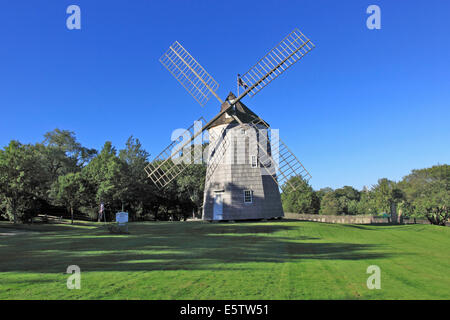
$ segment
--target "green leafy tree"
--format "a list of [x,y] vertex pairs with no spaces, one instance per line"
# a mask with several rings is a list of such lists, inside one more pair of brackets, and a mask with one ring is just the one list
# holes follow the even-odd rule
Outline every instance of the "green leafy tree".
[[337,197],[335,192],[330,192],[326,194],[325,195],[320,204],[320,209],[319,213],[323,215],[339,215],[344,213],[344,209],[343,202],[338,199],[340,198]]
[[360,199],[360,195],[359,191],[349,186],[345,186],[342,188],[340,188],[333,191],[327,190],[327,191],[322,198],[320,205],[320,214],[332,215],[351,214],[358,214],[358,204]]
[[324,187],[326,188],[322,188],[317,191],[316,190],[316,195],[317,195],[320,201],[321,201],[326,194],[334,191],[333,189],[329,187]]
[[90,203],[89,207],[90,215],[95,215],[97,212],[97,207],[100,202],[104,202],[106,209],[110,212],[121,209],[129,193],[129,184],[127,178],[127,174],[126,167],[122,161],[116,155],[116,150],[108,140],[99,154],[95,157],[83,168],[82,172],[88,181],[92,186],[94,192],[90,196]]
[[177,197],[181,205],[183,210],[182,215],[186,220],[188,212],[184,211],[187,210],[194,209],[198,214],[202,206],[203,202],[204,185],[205,181],[206,170],[206,166],[202,164],[192,164],[176,179],[177,187]]
[[130,136],[126,143],[126,147],[119,151],[119,158],[124,164],[123,169],[127,171],[124,177],[124,182],[127,186],[127,192],[124,196],[124,201],[128,204],[128,208],[130,212],[130,219],[135,218],[143,218],[147,211],[154,209],[157,199],[157,195],[158,191],[151,181],[146,175],[144,170],[148,163],[149,154],[143,149],[139,139]]
[[393,181],[384,178],[378,180],[378,184],[374,185],[372,189],[378,213],[385,212],[390,213],[392,209],[397,210],[397,206],[403,202],[405,198],[404,192],[397,186],[399,185]]
[[315,214],[319,213],[320,201],[318,197],[313,189],[309,184],[309,183],[300,177],[290,177],[289,182],[297,188],[293,191],[292,188],[288,188],[288,185],[283,186],[282,189],[281,197],[284,211],[289,212],[296,213],[311,214]]
[[365,186],[362,191],[360,193],[360,199],[357,204],[357,213],[360,214],[367,214],[376,215],[378,211],[374,193],[366,188]]
[[[41,182],[39,185],[43,199],[48,203],[55,203],[49,196],[49,190],[52,189],[52,184],[56,183],[59,176],[63,176],[69,173],[79,172],[84,165],[96,154],[96,150],[83,147],[80,143],[76,141],[75,134],[71,131],[55,129],[54,131],[48,132],[44,135],[44,140],[40,143],[35,144],[33,147],[41,160],[42,166],[40,174],[41,176]],[[48,204],[45,206],[49,208]]]
[[390,212],[391,206],[391,194],[393,187],[394,189],[395,182],[392,181],[385,178],[383,178],[378,180],[378,184],[374,185],[372,189],[372,191],[374,194],[377,207],[380,212],[386,212],[386,213]]
[[348,200],[346,203],[347,214],[351,215],[355,215],[359,214],[359,201],[355,200]]
[[36,145],[38,149],[45,161],[45,167],[46,171],[49,176],[51,183],[55,182],[60,175],[64,175],[68,173],[80,171],[83,166],[96,154],[97,150],[82,147],[80,143],[76,141],[75,133],[70,131],[65,130],[55,129],[54,131],[48,132],[44,135],[44,141]]
[[340,204],[339,203],[340,210],[339,214],[348,214],[352,215],[357,214],[357,204],[360,199],[360,192],[352,187],[350,186],[345,186],[342,188],[336,189],[334,192],[335,196],[338,200]]
[[411,174],[405,176],[399,184],[399,186],[405,195],[406,210],[414,217],[426,217],[432,224],[445,225],[449,218],[450,194],[450,165],[438,165],[428,168],[417,170],[412,170]]
[[426,191],[419,196],[414,202],[415,210],[419,213],[423,213],[426,217],[432,224],[445,226],[448,221],[450,217],[450,213],[449,209],[450,205],[450,196],[448,190],[442,189],[436,184],[428,187]]
[[10,144],[0,151],[0,195],[1,199],[0,203],[5,216],[16,223],[20,220],[25,221],[37,214],[42,202],[42,191],[41,184],[45,182],[46,177],[42,173],[42,161],[35,147],[31,145],[24,145],[17,141],[12,140]]
[[342,188],[337,189],[336,188],[335,193],[338,198],[343,197],[350,201],[351,200],[359,201],[360,197],[360,192],[354,188],[350,186],[345,186]]
[[52,187],[50,191],[50,197],[54,203],[58,204],[65,205],[69,211],[71,215],[71,222],[73,225],[74,215],[74,210],[78,209],[82,203],[87,189],[86,187],[87,181],[84,180],[80,172],[75,173],[69,173],[65,175],[58,177],[57,181],[53,183]]
[[[55,149],[63,152],[66,157],[71,160],[70,163],[71,165],[75,164],[79,167],[83,167],[86,164],[97,154],[97,150],[84,147],[76,140],[75,132],[64,130],[56,129],[43,135],[45,139],[44,139],[43,143],[46,147]],[[57,167],[63,167],[63,165],[57,165]]]

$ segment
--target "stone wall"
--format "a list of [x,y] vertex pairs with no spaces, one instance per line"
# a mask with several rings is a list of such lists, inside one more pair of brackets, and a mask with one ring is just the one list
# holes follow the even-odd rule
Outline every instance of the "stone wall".
[[[289,213],[285,213],[285,219],[291,219],[309,221],[313,221],[329,223],[355,224],[368,224],[387,223],[391,223],[391,218],[386,218],[376,217],[369,215],[346,215],[342,216],[332,215],[306,214]],[[430,224],[429,220],[408,218],[401,219],[401,224]]]
[[355,224],[363,224],[384,223],[388,223],[390,222],[388,218],[374,218],[373,216],[357,215],[353,216],[349,215],[343,216],[328,215],[308,214],[285,213],[285,219],[292,219],[309,221],[313,221],[329,223]]

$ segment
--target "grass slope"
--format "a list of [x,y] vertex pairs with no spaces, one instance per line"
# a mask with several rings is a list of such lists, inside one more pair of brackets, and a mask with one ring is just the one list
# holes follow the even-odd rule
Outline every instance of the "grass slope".
[[[76,225],[41,225],[23,226],[22,232],[12,229],[10,224],[0,222],[0,299],[450,299],[450,228],[427,225],[346,225],[293,221],[211,224],[199,222],[176,222],[138,223],[130,224],[130,235],[112,235],[93,222]],[[81,290],[68,290],[65,284],[69,275],[65,273],[67,265],[78,264],[81,269]],[[369,265],[378,265],[381,269],[381,290],[369,290],[366,286],[367,277],[366,270]]]

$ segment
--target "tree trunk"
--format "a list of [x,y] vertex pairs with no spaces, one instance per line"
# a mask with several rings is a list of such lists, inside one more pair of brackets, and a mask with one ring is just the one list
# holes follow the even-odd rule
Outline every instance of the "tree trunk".
[[73,208],[71,205],[70,209],[71,215],[71,223],[73,226],[74,216],[73,212]]
[[11,206],[11,210],[13,214],[13,223],[16,224],[17,222],[17,216],[16,211],[15,200],[13,199],[11,199],[10,206]]
[[391,219],[392,223],[393,223],[397,224],[398,222],[397,210],[397,206],[395,202],[391,202],[390,205],[390,209]]
[[160,205],[159,204],[153,207],[154,211],[154,221],[157,221],[159,208],[160,208]]

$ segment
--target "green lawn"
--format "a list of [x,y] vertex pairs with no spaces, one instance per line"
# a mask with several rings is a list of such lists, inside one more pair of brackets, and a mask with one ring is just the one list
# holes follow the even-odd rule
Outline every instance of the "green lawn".
[[[66,225],[42,225],[20,226],[22,233],[9,223],[0,222],[0,299],[450,299],[450,228],[427,225],[345,225],[283,220],[275,222],[245,223],[166,222],[129,224],[130,235],[112,235],[95,223],[85,223],[74,226]],[[81,267],[81,290],[68,290],[66,268],[73,264]],[[378,265],[381,269],[381,290],[369,290],[366,285],[368,265]]]

